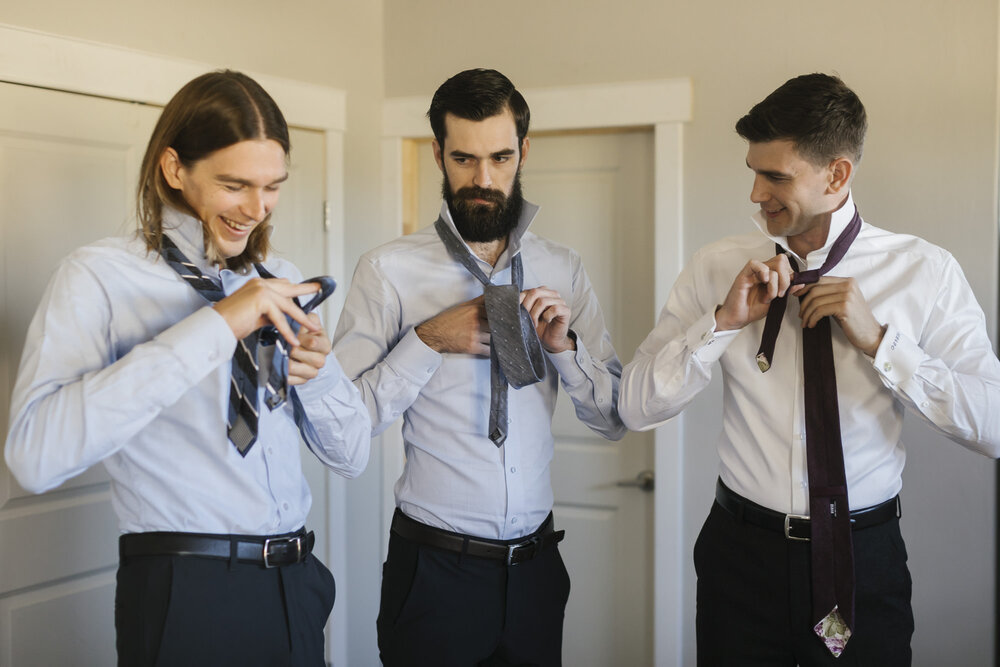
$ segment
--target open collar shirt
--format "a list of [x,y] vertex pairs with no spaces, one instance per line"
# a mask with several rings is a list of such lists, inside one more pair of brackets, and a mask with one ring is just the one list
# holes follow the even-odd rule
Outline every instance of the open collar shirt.
[[[102,461],[111,477],[112,502],[123,532],[170,531],[264,535],[291,531],[303,526],[312,500],[301,466],[299,437],[290,401],[271,413],[262,398],[270,351],[261,357],[259,438],[244,459],[228,439],[226,426],[232,357],[237,341],[224,319],[160,257],[147,251],[141,237],[107,239],[74,251],[60,264],[48,286],[29,329],[12,401],[10,427],[5,450],[7,465],[26,489],[37,492],[50,489]],[[370,419],[357,391],[331,354],[317,377],[296,389],[323,445],[317,455],[327,466],[350,478],[364,470],[370,449]],[[221,280],[227,296],[257,274],[240,275],[205,261],[202,225],[198,220],[170,209],[164,212],[164,231],[204,274]],[[276,259],[266,262],[269,271],[296,283],[301,273],[288,261]]]
[[[860,234],[829,276],[854,277],[876,319],[888,326],[874,359],[852,346],[839,326],[831,326],[846,473],[852,510],[885,502],[899,492],[906,451],[900,439],[904,411],[912,410],[945,436],[973,450],[996,458],[1000,453],[1000,366],[987,334],[984,315],[955,259],[946,251],[916,237],[894,233],[863,223]],[[802,360],[802,338],[798,299],[789,298],[770,370],[761,374],[755,359],[764,324],[763,318],[737,331],[716,332],[714,315],[737,275],[751,258],[763,261],[775,255],[775,242],[787,249],[787,238],[766,235],[766,224],[757,213],[754,220],[762,232],[726,238],[699,250],[681,273],[655,326],[623,373],[619,406],[624,422],[636,431],[652,428],[675,416],[708,384],[718,361],[724,384],[722,432],[718,442],[721,479],[729,488],[761,505],[785,513],[809,514]],[[826,246],[796,260],[806,270],[820,267],[856,210],[852,197],[833,215]]]
[[[371,413],[374,433],[379,434],[402,415],[406,465],[395,487],[397,506],[407,515],[426,524],[461,533],[495,539],[513,539],[535,531],[551,510],[554,501],[549,468],[553,455],[552,419],[559,381],[574,404],[578,418],[602,436],[618,440],[625,432],[615,408],[621,367],[606,329],[601,309],[578,255],[572,250],[527,231],[539,208],[526,202],[520,220],[496,266],[490,266],[467,249],[494,285],[511,283],[511,257],[520,252],[523,261],[525,289],[543,285],[558,291],[571,309],[571,327],[576,335],[577,350],[546,355],[547,375],[543,381],[517,390],[509,388],[509,431],[505,444],[499,449],[487,438],[490,400],[490,359],[469,354],[440,354],[423,343],[413,328],[456,304],[481,296],[484,286],[448,254],[433,225],[368,252],[359,261],[335,336],[334,351],[358,387]],[[458,235],[446,203],[440,211],[450,233]]]

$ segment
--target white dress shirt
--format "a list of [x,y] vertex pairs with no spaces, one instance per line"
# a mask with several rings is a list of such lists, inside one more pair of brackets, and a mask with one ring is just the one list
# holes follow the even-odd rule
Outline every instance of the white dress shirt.
[[[510,257],[522,254],[525,289],[543,285],[558,291],[571,309],[571,328],[576,334],[577,350],[546,355],[547,376],[540,382],[517,390],[509,389],[509,431],[504,447],[497,448],[487,437],[490,401],[490,359],[470,354],[440,354],[424,344],[413,328],[454,305],[482,295],[483,285],[448,254],[433,225],[368,252],[359,261],[335,337],[334,349],[348,376],[354,379],[370,412],[375,435],[403,415],[406,467],[395,487],[397,507],[416,520],[451,531],[488,538],[511,539],[533,532],[551,511],[553,499],[549,468],[553,453],[551,422],[560,380],[575,407],[578,418],[606,438],[619,439],[626,432],[615,410],[621,366],[606,330],[601,309],[578,255],[572,250],[526,231],[539,207],[525,202],[521,218],[495,268],[472,254],[493,284],[511,283]],[[458,235],[446,204],[440,212],[451,233]]]
[[[957,262],[948,252],[914,236],[888,232],[865,223],[847,254],[827,275],[855,278],[877,321],[889,325],[874,360],[851,345],[838,324],[831,327],[845,463],[851,507],[856,510],[882,502],[899,493],[905,453],[900,437],[904,410],[911,409],[950,439],[990,457],[1000,456],[1000,366],[987,335],[984,316]],[[759,212],[754,220],[762,232],[727,238],[699,250],[679,277],[655,327],[623,372],[619,409],[626,424],[637,431],[652,428],[678,414],[709,382],[717,360],[724,380],[723,429],[718,443],[721,479],[730,489],[762,505],[784,513],[808,514],[808,493],[799,299],[789,299],[770,370],[762,374],[755,360],[765,320],[761,319],[737,331],[716,332],[714,314],[739,272],[750,259],[766,260],[775,255],[775,242],[787,249],[786,238],[768,236]],[[797,260],[802,270],[819,268],[856,210],[852,197],[834,214],[826,245]]]
[[[292,531],[303,525],[312,500],[301,468],[299,438],[290,401],[271,413],[261,398],[270,358],[261,358],[259,437],[244,459],[226,436],[231,360],[237,341],[224,319],[156,253],[148,254],[141,238],[109,238],[77,250],[62,261],[48,286],[29,329],[13,397],[5,456],[10,469],[25,488],[36,493],[50,489],[101,461],[111,477],[112,502],[123,532],[173,531],[267,535]],[[357,391],[331,354],[317,377],[296,389],[324,447],[317,454],[328,467],[348,477],[356,476],[366,467],[370,446],[370,419]],[[171,209],[164,211],[164,229],[180,249],[206,275],[220,278],[228,295],[256,274],[252,268],[246,277],[211,265],[205,260],[202,223]],[[293,282],[302,280],[298,269],[285,260],[267,261],[268,270]]]

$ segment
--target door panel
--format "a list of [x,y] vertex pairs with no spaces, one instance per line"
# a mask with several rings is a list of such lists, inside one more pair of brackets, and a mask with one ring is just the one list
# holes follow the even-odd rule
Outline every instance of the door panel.
[[[6,434],[10,396],[27,327],[56,263],[76,246],[126,230],[134,208],[133,197],[138,165],[159,110],[146,106],[0,83],[0,254],[3,270],[0,279],[0,426]],[[23,491],[0,461],[0,664],[12,666],[38,664],[114,664],[113,599],[118,537],[105,471],[99,466],[39,497]]]

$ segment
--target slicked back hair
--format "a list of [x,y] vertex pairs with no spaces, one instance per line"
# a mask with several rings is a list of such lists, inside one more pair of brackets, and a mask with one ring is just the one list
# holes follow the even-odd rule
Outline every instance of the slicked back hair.
[[470,69],[456,74],[443,83],[434,94],[427,116],[438,144],[443,150],[446,135],[445,118],[448,113],[467,120],[480,121],[503,113],[506,109],[510,109],[514,119],[518,141],[518,149],[522,145],[528,131],[530,113],[527,103],[508,78],[496,70],[488,69]]

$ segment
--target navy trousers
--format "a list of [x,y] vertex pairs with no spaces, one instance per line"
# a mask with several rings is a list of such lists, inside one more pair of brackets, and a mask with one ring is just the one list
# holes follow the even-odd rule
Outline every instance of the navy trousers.
[[381,603],[377,624],[380,656],[386,667],[411,667],[532,666],[561,666],[563,618],[570,588],[569,577],[556,545],[545,549],[529,561],[509,566],[502,561],[482,559],[420,545],[392,533],[390,537],[388,556],[383,568]]
[[200,665],[227,666],[266,665],[271,666],[324,667],[324,629],[334,603],[335,591],[332,573],[317,559],[309,554],[301,563],[268,569],[260,565],[192,556],[133,556],[119,563],[115,608],[119,667]]
[[905,547],[900,534],[898,519],[853,532],[856,581],[854,633],[840,657],[835,659],[812,630],[811,607],[810,542],[787,540],[783,534],[744,523],[715,503],[695,544],[694,559],[698,577],[696,630],[699,667],[814,667],[908,667],[911,663],[910,641],[913,631],[910,578]]

